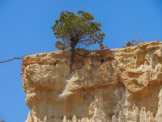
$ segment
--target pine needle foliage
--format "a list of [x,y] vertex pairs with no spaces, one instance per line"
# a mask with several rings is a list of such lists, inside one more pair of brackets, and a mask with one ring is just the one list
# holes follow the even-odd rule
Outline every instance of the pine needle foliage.
[[55,23],[52,27],[54,34],[58,40],[59,42],[58,44],[56,40],[57,45],[55,45],[57,49],[61,49],[59,48],[62,47],[66,49],[71,48],[71,49],[76,47],[76,45],[81,44],[88,46],[97,43],[102,43],[105,36],[105,34],[103,33],[101,33],[101,27],[100,29],[101,24],[96,22],[93,22],[94,18],[95,17],[91,14],[87,12],[82,11],[78,11],[76,15],[75,13],[68,11],[63,11],[62,13],[61,11],[60,17],[59,19],[55,21]]

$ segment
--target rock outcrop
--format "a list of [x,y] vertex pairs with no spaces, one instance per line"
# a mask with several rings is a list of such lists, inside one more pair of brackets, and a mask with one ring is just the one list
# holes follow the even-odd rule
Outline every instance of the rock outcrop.
[[141,43],[135,46],[118,49],[94,51],[78,49],[73,66],[72,72],[70,72],[70,52],[69,50],[38,54],[27,56],[23,59],[22,70],[23,89],[27,95],[25,100],[26,104],[30,109],[26,122],[162,122],[162,42],[158,41],[149,42]]

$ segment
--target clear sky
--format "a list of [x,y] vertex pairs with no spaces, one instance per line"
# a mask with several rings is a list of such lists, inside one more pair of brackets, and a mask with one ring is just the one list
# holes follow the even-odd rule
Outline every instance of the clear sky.
[[[59,16],[61,11],[68,10],[74,12],[81,10],[86,11],[94,15],[96,21],[101,23],[103,32],[105,32],[106,36],[104,40],[104,44],[108,46],[108,48],[120,48],[124,46],[126,42],[135,39],[137,40],[140,39],[145,42],[145,41],[162,40],[162,0],[0,0],[0,61],[8,59],[14,57],[18,56],[29,55],[37,53],[56,51],[54,44],[55,40],[51,27]],[[26,120],[29,110],[25,104],[25,98],[26,96],[23,90],[22,91],[21,68],[22,60],[14,60],[9,62],[0,64],[0,120],[6,120],[6,122],[23,122]],[[97,46],[93,47],[97,49]]]

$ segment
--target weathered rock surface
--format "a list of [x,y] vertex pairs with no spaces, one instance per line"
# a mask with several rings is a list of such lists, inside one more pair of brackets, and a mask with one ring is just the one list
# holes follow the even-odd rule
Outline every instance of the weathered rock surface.
[[137,46],[118,49],[96,51],[78,50],[79,55],[75,56],[75,62],[73,66],[73,70],[70,74],[70,50],[47,53],[25,56],[22,66],[22,71],[23,89],[27,95],[25,100],[27,105],[31,110],[26,121],[27,122],[162,122],[162,42],[156,41],[151,42],[147,42],[139,44]]

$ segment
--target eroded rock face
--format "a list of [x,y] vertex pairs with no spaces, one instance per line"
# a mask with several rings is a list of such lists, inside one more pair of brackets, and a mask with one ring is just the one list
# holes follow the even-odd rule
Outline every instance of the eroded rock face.
[[156,41],[151,42],[147,42],[139,44],[137,46],[118,49],[96,51],[80,50],[76,51],[79,53],[75,58],[75,62],[73,66],[73,70],[70,74],[70,50],[47,53],[33,55],[25,57],[22,66],[22,71],[23,89],[27,95],[25,100],[27,105],[31,110],[26,121],[27,122],[162,122],[162,42]]

